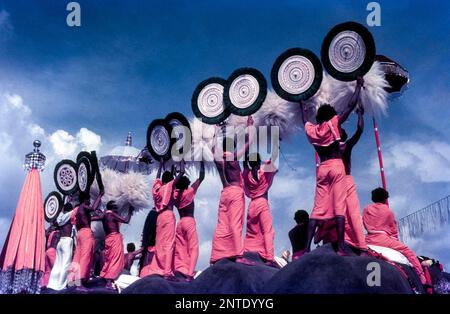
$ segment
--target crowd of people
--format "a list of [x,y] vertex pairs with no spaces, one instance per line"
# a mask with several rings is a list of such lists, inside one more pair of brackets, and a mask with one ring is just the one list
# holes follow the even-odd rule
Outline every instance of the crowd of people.
[[[163,170],[165,161],[161,160],[152,189],[154,207],[147,216],[143,230],[141,248],[136,251],[135,244],[129,243],[125,254],[123,239],[120,230],[121,224],[129,224],[133,207],[119,208],[114,201],[107,202],[105,212],[99,209],[103,194],[102,190],[91,206],[89,195],[80,195],[79,204],[74,208],[70,202],[66,204],[56,220],[47,230],[46,270],[42,285],[49,289],[60,290],[72,284],[85,288],[95,272],[104,279],[106,287],[113,288],[115,280],[122,274],[129,274],[135,260],[139,258],[139,277],[159,275],[168,280],[184,280],[189,282],[194,279],[196,265],[199,254],[199,244],[194,214],[196,194],[205,177],[205,165],[201,162],[199,178],[192,183],[185,174],[185,163],[182,159],[177,169]],[[426,279],[415,253],[398,240],[398,229],[394,214],[388,205],[388,192],[380,187],[372,191],[373,204],[365,206],[362,217],[355,184],[351,172],[351,158],[352,150],[360,138],[364,127],[364,109],[356,106],[360,91],[364,83],[363,78],[358,78],[355,91],[345,111],[338,114],[332,106],[325,104],[318,109],[314,123],[308,121],[305,106],[301,103],[305,130],[308,140],[314,147],[320,159],[317,176],[314,205],[310,215],[304,210],[297,211],[294,218],[297,224],[289,233],[293,251],[292,260],[297,260],[310,251],[312,242],[333,243],[336,253],[342,257],[351,254],[372,255],[368,245],[384,246],[398,251],[407,257],[424,284]],[[238,150],[234,138],[223,137],[222,145],[215,144],[213,150],[215,163],[223,188],[221,192],[218,209],[218,218],[213,237],[210,261],[211,266],[223,258],[251,266],[255,263],[244,256],[244,252],[256,252],[264,263],[277,268],[274,253],[274,232],[268,194],[271,185],[278,170],[270,160],[263,162],[259,154],[250,154],[249,149],[254,137],[246,136],[245,144]],[[94,236],[91,226],[91,221],[101,221],[106,235],[103,247],[94,254]],[[356,133],[349,138],[342,126],[353,110],[358,116]],[[247,212],[245,237],[242,236],[245,214]],[[180,220],[176,221],[174,206],[178,209]],[[253,125],[253,118],[248,116],[247,126]],[[251,199],[246,212],[245,197]],[[239,161],[244,155],[243,170]],[[76,232],[75,244],[73,238],[73,228]]]

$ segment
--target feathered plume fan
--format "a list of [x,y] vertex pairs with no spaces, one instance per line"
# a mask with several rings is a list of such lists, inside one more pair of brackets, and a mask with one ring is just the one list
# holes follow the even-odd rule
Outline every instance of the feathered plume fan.
[[[102,198],[102,205],[106,205],[106,203],[112,200],[121,208],[129,204],[135,208],[135,211],[146,208],[150,208],[154,205],[150,194],[151,190],[151,186],[148,178],[143,174],[134,172],[120,173],[109,169],[101,170],[102,179],[105,187],[105,194]],[[99,190],[97,182],[94,182],[91,188],[90,194],[92,199],[94,199],[98,196]]]
[[[386,89],[389,85],[385,78],[385,74],[379,62],[374,62],[369,72],[364,77],[364,86],[360,93],[359,102],[362,105],[366,112],[376,115],[387,115],[387,99],[388,93]],[[308,106],[316,109],[325,103],[332,105],[338,113],[343,112],[352,96],[356,86],[356,81],[345,82],[343,81],[339,81],[324,73],[324,77],[320,88],[315,95],[305,102]]]

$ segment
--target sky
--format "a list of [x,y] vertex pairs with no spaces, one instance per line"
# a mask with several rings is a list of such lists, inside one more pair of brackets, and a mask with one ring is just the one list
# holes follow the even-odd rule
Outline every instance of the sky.
[[[5,239],[26,174],[22,167],[24,155],[32,150],[32,142],[36,137],[42,141],[42,150],[47,156],[47,169],[42,174],[43,196],[55,189],[53,181],[53,166],[62,158],[74,158],[81,149],[97,150],[100,157],[117,145],[122,145],[129,130],[133,135],[133,146],[144,147],[147,126],[153,120],[175,110],[193,118],[190,104],[192,93],[199,82],[212,76],[228,77],[234,69],[245,66],[257,67],[269,80],[271,67],[277,56],[288,48],[299,47],[307,48],[319,55],[324,36],[334,25],[350,20],[365,24],[368,12],[366,8],[368,1],[160,1],[78,1],[81,7],[81,27],[68,27],[66,23],[68,1],[49,1],[0,0],[0,156],[0,244]],[[389,103],[388,115],[378,119],[391,207],[399,218],[450,194],[450,105],[450,35],[450,2],[429,0],[425,1],[381,1],[381,27],[368,27],[374,37],[378,54],[383,54],[395,60],[409,71],[411,82],[401,97]],[[300,131],[281,145],[284,157],[270,193],[270,199],[275,231],[275,253],[279,255],[285,249],[290,249],[287,233],[294,224],[293,216],[295,211],[302,208],[310,211],[313,204],[315,177],[313,149]],[[374,136],[370,118],[366,116],[366,129],[353,155],[353,173],[362,205],[370,203],[370,191],[381,184]],[[196,213],[200,242],[199,268],[206,267],[209,259],[212,235],[217,218],[220,183],[215,176],[209,175],[200,190],[196,202]],[[447,226],[407,243],[419,254],[440,259],[450,270],[450,233]],[[132,218],[130,226],[124,228],[125,241],[139,242],[146,211]],[[354,130],[355,120],[353,115],[344,126],[350,134]]]

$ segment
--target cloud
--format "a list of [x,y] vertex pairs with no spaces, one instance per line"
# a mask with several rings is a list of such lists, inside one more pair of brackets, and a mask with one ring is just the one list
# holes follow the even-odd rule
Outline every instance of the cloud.
[[[412,173],[424,183],[441,182],[450,182],[450,144],[440,141],[423,142],[409,141],[397,141],[388,143],[383,155],[384,163],[385,168],[393,172],[403,173],[407,171]],[[371,166],[371,171],[373,175],[378,172],[378,161],[373,159]]]
[[101,147],[102,144],[100,136],[86,128],[81,128],[79,132],[74,136],[70,134],[64,130],[58,130],[53,133],[49,136],[49,140],[52,145],[54,151],[57,156],[63,158],[72,156],[79,151],[83,150],[90,151],[94,150],[98,151]]

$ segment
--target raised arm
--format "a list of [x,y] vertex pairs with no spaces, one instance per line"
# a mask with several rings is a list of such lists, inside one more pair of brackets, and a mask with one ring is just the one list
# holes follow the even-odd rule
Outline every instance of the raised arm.
[[162,169],[164,165],[164,161],[162,157],[159,162],[159,166],[156,178],[159,179],[161,178],[162,170]]
[[118,221],[122,223],[128,224],[130,221],[133,209],[135,209],[130,205],[128,205],[128,212],[126,217],[122,217],[122,216],[116,213],[111,211],[110,214]]
[[358,142],[363,132],[364,126],[364,117],[363,119],[364,110],[362,107],[358,107],[357,110],[358,117],[357,128],[355,133],[347,142],[347,146],[352,147]]
[[204,161],[201,161],[200,170],[199,178],[190,186],[196,191],[204,179],[205,177],[205,168]]
[[99,194],[93,204],[92,208],[86,207],[85,208],[86,211],[89,212],[95,212],[99,208],[101,201],[102,196],[103,198],[104,192],[102,189]]
[[359,97],[361,89],[364,83],[364,79],[361,77],[357,77],[357,82],[354,93],[351,98],[347,107],[342,114],[338,116],[339,118],[339,123],[340,125],[347,120],[350,114],[355,108],[358,102]]
[[[249,133],[251,132],[248,132],[246,137],[246,141],[244,147],[243,147],[238,151],[235,150],[234,156],[234,160],[237,160],[242,156],[248,151],[250,146],[253,142],[253,138]],[[247,122],[247,130],[251,130],[248,127],[253,126],[254,122],[252,116],[248,116]]]
[[185,172],[185,162],[183,158],[180,162],[180,171],[179,173],[175,178],[173,182],[173,186],[175,186],[181,178],[182,177],[184,176]]
[[304,126],[308,121],[308,115],[306,107],[303,101],[301,100],[300,99],[299,104],[301,108],[302,118]]

